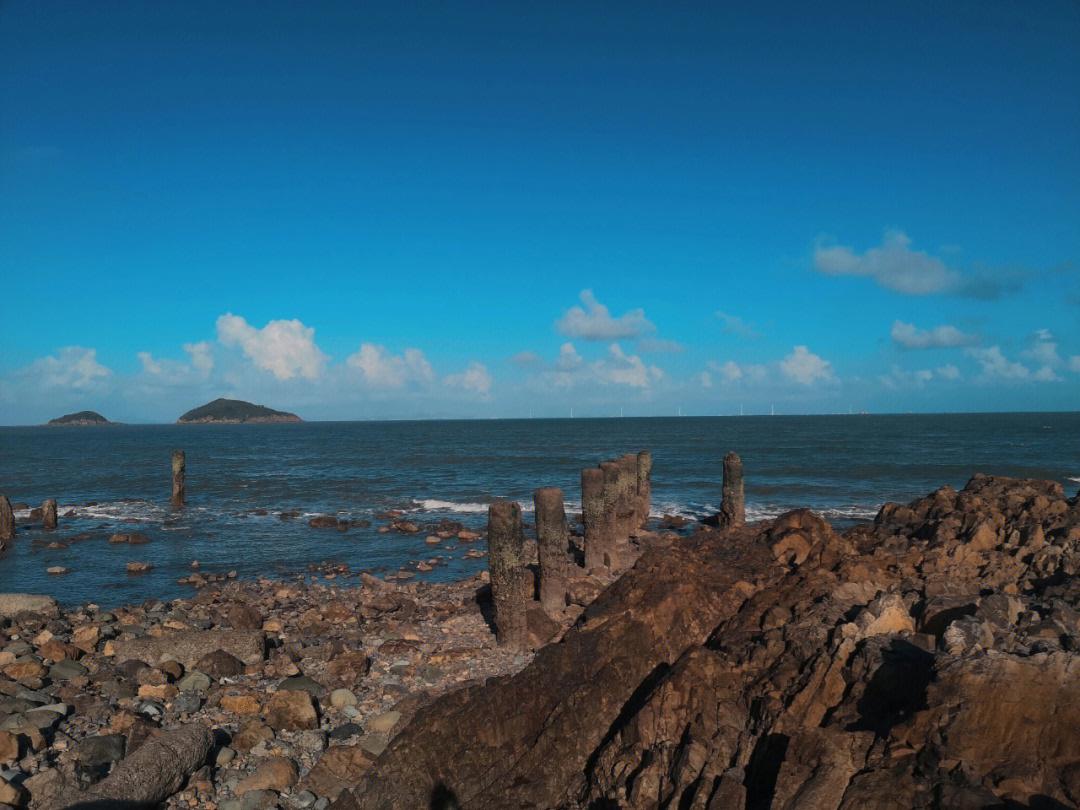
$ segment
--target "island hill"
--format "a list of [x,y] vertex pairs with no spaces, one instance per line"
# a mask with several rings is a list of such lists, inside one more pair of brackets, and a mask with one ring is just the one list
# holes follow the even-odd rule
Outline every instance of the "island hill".
[[220,398],[191,410],[179,417],[176,424],[207,424],[214,423],[227,424],[252,423],[303,422],[296,414],[278,411],[244,401]]
[[51,420],[46,424],[49,426],[84,426],[107,425],[114,424],[98,413],[90,410],[86,410],[75,413],[69,414]]

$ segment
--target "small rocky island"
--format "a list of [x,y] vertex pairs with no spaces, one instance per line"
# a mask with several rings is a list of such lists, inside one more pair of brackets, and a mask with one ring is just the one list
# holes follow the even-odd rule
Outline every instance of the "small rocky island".
[[95,411],[85,410],[76,413],[68,414],[62,416],[51,420],[46,424],[49,426],[88,426],[113,424],[103,416]]
[[219,398],[211,402],[187,412],[177,419],[177,424],[197,424],[220,423],[230,424],[247,423],[297,422],[304,421],[294,414],[275,410],[264,406],[257,405],[244,401]]

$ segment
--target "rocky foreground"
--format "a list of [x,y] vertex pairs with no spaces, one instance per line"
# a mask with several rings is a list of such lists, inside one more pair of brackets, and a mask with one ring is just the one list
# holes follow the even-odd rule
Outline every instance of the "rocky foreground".
[[1080,795],[1080,496],[1068,499],[1056,483],[975,476],[961,492],[946,487],[908,506],[886,505],[874,523],[839,535],[819,516],[803,509],[762,524],[641,537],[643,552],[630,570],[608,586],[604,573],[574,573],[567,609],[552,616],[533,609],[527,626],[534,653],[513,653],[494,645],[485,577],[451,585],[393,584],[364,575],[360,587],[340,588],[277,582],[235,583],[205,589],[191,599],[104,612],[90,606],[62,612],[47,597],[0,597],[6,641],[0,651],[0,802],[37,807],[141,806],[254,808],[598,808],[845,808],[1078,807]]

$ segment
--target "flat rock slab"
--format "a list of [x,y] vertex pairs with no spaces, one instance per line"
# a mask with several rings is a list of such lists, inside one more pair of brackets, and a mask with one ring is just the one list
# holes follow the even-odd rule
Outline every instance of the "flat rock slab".
[[210,653],[221,650],[237,658],[246,664],[258,663],[265,658],[265,634],[261,631],[239,630],[217,628],[209,630],[180,631],[157,638],[141,638],[117,644],[115,657],[117,661],[138,660],[155,667],[166,660],[178,661],[186,670],[194,668],[197,662]]
[[0,616],[10,617],[25,611],[40,613],[50,612],[57,607],[56,599],[46,595],[22,593],[0,593]]

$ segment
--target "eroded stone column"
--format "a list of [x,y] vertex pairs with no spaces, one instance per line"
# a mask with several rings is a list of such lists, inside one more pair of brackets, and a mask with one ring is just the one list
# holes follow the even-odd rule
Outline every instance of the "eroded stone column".
[[600,538],[600,551],[604,565],[610,567],[616,565],[616,552],[619,524],[618,520],[621,468],[617,462],[603,462],[599,465],[602,475],[602,506]]
[[636,454],[624,454],[617,461],[620,468],[619,498],[620,504],[619,510],[620,514],[618,537],[620,544],[627,542],[630,534],[636,530],[636,515],[637,511],[636,494],[637,487]]
[[721,509],[721,525],[741,525],[745,523],[745,505],[742,459],[732,450],[724,457],[723,466],[722,500]]
[[42,509],[42,528],[48,530],[56,529],[58,524],[57,515],[57,501],[54,499],[47,499],[44,503]]
[[646,450],[638,453],[636,457],[636,477],[637,513],[637,528],[643,528],[647,523],[651,510],[651,452]]
[[7,496],[0,495],[0,541],[13,539],[15,534],[14,514],[9,500]]
[[496,501],[489,508],[488,540],[489,550],[489,565],[497,641],[499,645],[519,650],[525,646],[527,597],[526,593],[520,506],[516,502]]
[[553,487],[537,489],[534,493],[535,521],[538,543],[539,573],[539,597],[544,610],[550,613],[560,613],[566,608],[567,584],[567,560],[568,536],[562,489]]
[[603,472],[597,467],[583,469],[581,476],[582,516],[584,531],[584,540],[585,570],[601,567],[605,564],[602,535],[603,527]]
[[186,468],[186,460],[185,451],[181,450],[177,450],[173,452],[172,461],[172,492],[171,501],[174,506],[179,507],[184,506],[186,494],[185,488]]

